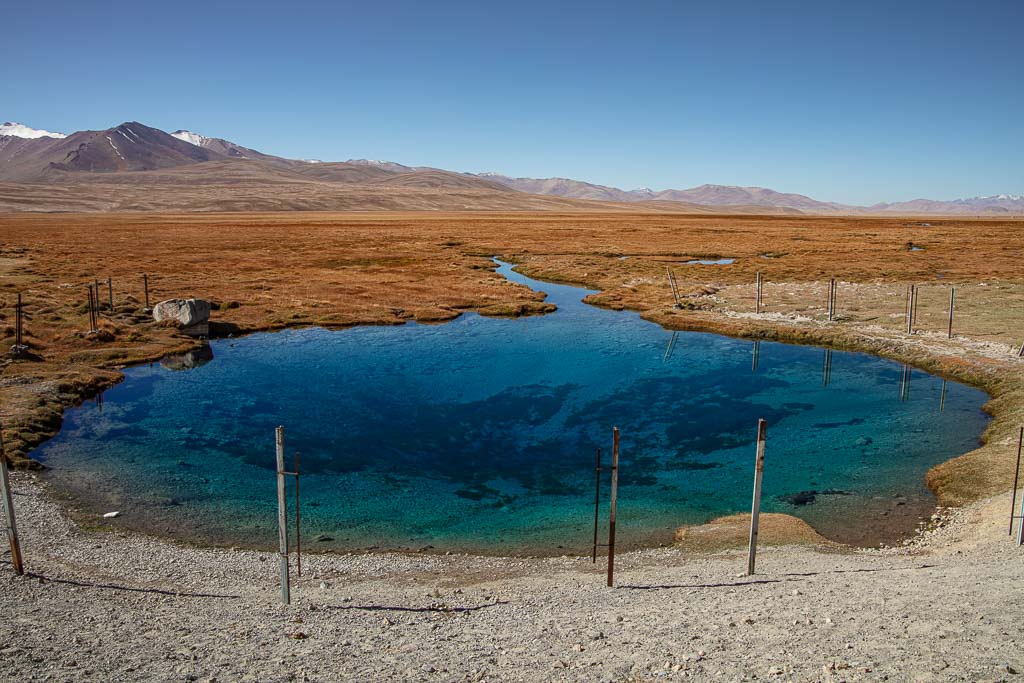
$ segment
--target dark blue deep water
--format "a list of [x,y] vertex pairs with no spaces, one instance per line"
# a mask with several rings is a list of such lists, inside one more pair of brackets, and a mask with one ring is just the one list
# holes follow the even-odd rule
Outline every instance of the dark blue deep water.
[[[301,451],[305,546],[326,549],[403,548],[512,553],[589,552],[596,447],[603,447],[607,466],[613,425],[622,429],[618,538],[627,546],[667,541],[676,526],[749,509],[757,418],[769,420],[763,510],[795,513],[832,538],[869,545],[907,534],[935,503],[923,482],[928,467],[975,448],[987,423],[984,393],[960,384],[944,381],[916,370],[902,392],[903,366],[870,355],[833,352],[828,385],[823,379],[824,349],[761,342],[754,370],[754,343],[703,333],[671,333],[630,313],[604,310],[580,303],[587,290],[529,280],[503,265],[500,273],[547,293],[557,313],[509,321],[469,314],[445,325],[292,330],[211,342],[212,360],[203,364],[178,360],[127,369],[125,381],[94,402],[66,412],[63,430],[33,454],[50,466],[50,479],[89,512],[122,511],[117,524],[200,542],[269,547],[276,541],[274,427],[285,425],[287,452]],[[313,543],[319,533],[334,540]]]

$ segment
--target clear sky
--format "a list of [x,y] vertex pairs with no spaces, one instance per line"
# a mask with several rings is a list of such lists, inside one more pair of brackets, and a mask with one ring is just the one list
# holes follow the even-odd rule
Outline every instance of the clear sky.
[[620,187],[683,188],[706,183],[763,186],[851,204],[1024,192],[1024,1],[946,1],[568,2],[409,1],[347,2],[82,2],[20,2],[13,10],[0,10],[0,118],[50,130],[103,129],[131,119],[171,131],[182,127],[282,156],[331,160],[369,157],[470,172],[495,171],[518,176],[576,178]]

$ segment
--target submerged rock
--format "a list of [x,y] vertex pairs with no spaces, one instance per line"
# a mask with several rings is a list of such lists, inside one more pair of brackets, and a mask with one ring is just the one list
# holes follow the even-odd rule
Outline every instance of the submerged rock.
[[813,490],[801,491],[797,493],[779,496],[779,499],[795,506],[802,506],[814,503],[818,495],[851,495],[851,492],[837,489],[827,489],[825,490]]

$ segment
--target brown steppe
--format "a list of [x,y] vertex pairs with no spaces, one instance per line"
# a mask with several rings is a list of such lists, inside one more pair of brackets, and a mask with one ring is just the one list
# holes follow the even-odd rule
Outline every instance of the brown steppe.
[[[5,351],[13,342],[15,293],[24,293],[27,339],[35,359],[4,362],[0,379],[0,416],[7,453],[20,466],[31,449],[58,430],[63,409],[120,380],[119,367],[188,348],[197,343],[143,315],[143,272],[149,275],[151,301],[192,296],[213,300],[215,333],[241,333],[305,325],[341,326],[446,321],[473,310],[488,316],[544,313],[543,296],[493,274],[492,255],[518,262],[525,274],[547,280],[578,283],[601,291],[588,301],[615,309],[629,308],[666,327],[862,350],[899,360],[985,389],[994,398],[987,407],[995,417],[978,450],[935,468],[927,478],[942,505],[957,505],[1008,490],[1012,476],[1012,440],[1024,418],[1024,359],[1017,359],[1013,345],[1024,342],[1024,222],[1011,220],[583,213],[291,213],[236,214],[0,214],[0,322]],[[115,312],[103,312],[100,334],[88,335],[87,282],[103,281],[101,301],[107,302],[106,278],[113,280]],[[905,294],[909,283],[921,285],[918,334],[905,335]],[[955,339],[945,340],[948,286],[957,286]],[[838,278],[838,320],[828,323],[825,313],[827,281]],[[672,267],[684,295],[683,309],[674,309],[664,270]],[[765,312],[753,314],[755,272],[763,272]],[[735,257],[729,266],[684,265],[688,259]]]

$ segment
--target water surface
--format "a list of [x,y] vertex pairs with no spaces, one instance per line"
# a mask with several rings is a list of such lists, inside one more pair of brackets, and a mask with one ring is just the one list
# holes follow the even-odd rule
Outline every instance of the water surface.
[[558,309],[551,315],[510,320],[468,314],[445,325],[290,330],[211,342],[210,353],[126,369],[126,380],[95,402],[67,411],[62,431],[33,454],[51,467],[48,476],[89,512],[122,511],[118,524],[191,540],[271,548],[276,538],[274,427],[285,425],[287,452],[300,451],[305,546],[336,549],[400,548],[534,554],[589,551],[597,447],[609,458],[612,426],[622,429],[618,541],[627,546],[668,541],[676,526],[749,509],[757,419],[769,420],[763,509],[798,514],[831,538],[869,544],[906,535],[935,504],[922,479],[930,466],[976,447],[988,420],[981,410],[986,394],[963,385],[943,380],[877,357],[774,343],[753,343],[710,334],[669,332],[630,313],[605,310],[580,303],[587,290],[533,281],[501,265],[502,275],[545,292]]

